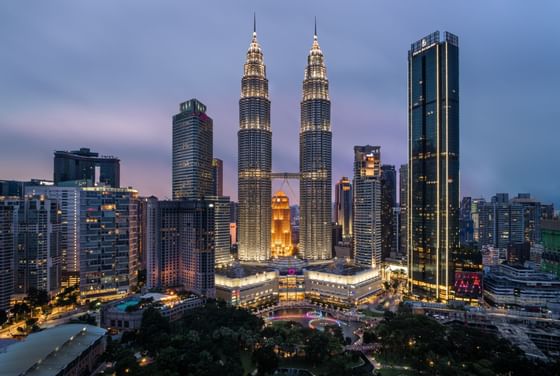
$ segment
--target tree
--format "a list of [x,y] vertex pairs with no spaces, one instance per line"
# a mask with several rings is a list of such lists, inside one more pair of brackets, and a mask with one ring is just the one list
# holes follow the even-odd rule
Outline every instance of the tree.
[[27,315],[31,312],[31,308],[25,303],[17,303],[12,307],[11,312],[16,316],[16,320],[21,320],[22,316],[26,316]]
[[29,287],[27,299],[32,307],[40,307],[48,304],[50,299],[48,294],[47,291],[33,287]]
[[1,310],[0,311],[0,326],[4,324],[8,319],[6,312],[7,311]]
[[274,350],[271,346],[264,346],[257,349],[253,354],[253,359],[257,366],[259,375],[273,374],[272,373],[278,366],[279,360]]
[[141,326],[138,337],[139,343],[145,346],[145,347],[150,353],[154,354],[161,349],[166,346],[169,340],[170,327],[168,319],[163,317],[157,309],[150,307],[143,312]]

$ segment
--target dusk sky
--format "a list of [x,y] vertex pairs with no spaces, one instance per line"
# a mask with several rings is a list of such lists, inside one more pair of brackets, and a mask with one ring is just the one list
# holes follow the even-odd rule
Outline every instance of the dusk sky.
[[[237,199],[237,153],[238,105],[243,63],[251,38],[254,10],[257,15],[258,38],[263,49],[272,101],[273,171],[298,171],[300,105],[304,68],[313,37],[313,18],[317,17],[319,42],[325,55],[330,86],[333,139],[333,183],[342,176],[352,176],[353,145],[381,145],[382,163],[401,165],[407,160],[407,52],[411,43],[436,30],[451,32],[459,36],[460,64],[461,195],[489,197],[497,192],[529,192],[539,199],[560,206],[560,1],[217,1],[79,1],[2,1],[0,12],[0,179],[52,178],[53,151],[88,147],[103,154],[121,158],[122,185],[137,187],[142,195],[171,196],[171,119],[183,101],[196,97],[208,106],[208,115],[214,119],[214,156],[225,160],[224,192]],[[290,184],[297,191],[297,181]]]

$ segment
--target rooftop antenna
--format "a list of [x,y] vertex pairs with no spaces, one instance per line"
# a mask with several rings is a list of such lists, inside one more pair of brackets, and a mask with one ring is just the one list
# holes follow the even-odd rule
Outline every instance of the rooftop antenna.
[[315,15],[314,30],[314,36],[317,37],[317,26],[316,17]]
[[254,34],[256,34],[256,12],[254,12]]

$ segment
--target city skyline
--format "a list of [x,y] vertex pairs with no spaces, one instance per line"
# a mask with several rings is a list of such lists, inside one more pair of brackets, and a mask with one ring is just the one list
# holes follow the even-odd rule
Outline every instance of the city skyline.
[[[552,98],[559,79],[553,73],[554,51],[539,48],[558,31],[550,12],[541,15],[539,24],[518,23],[538,11],[528,5],[512,4],[507,15],[500,12],[505,3],[486,6],[487,14],[473,6],[442,6],[437,18],[424,9],[415,9],[423,20],[415,21],[415,12],[398,5],[381,5],[378,10],[359,2],[351,9],[317,9],[313,4],[297,5],[298,15],[289,14],[279,5],[264,6],[253,3],[242,9],[231,9],[210,19],[213,27],[197,28],[171,16],[166,25],[155,23],[155,32],[146,33],[142,21],[152,20],[149,13],[155,9],[147,5],[136,8],[138,19],[121,30],[114,22],[126,7],[114,9],[116,16],[100,15],[108,30],[100,31],[88,22],[78,24],[70,18],[83,10],[84,5],[68,6],[67,16],[36,17],[43,12],[51,12],[38,6],[23,15],[15,6],[2,5],[6,19],[0,29],[21,31],[17,33],[0,33],[11,54],[1,64],[1,80],[7,83],[0,96],[3,103],[0,146],[4,152],[0,168],[2,179],[50,178],[51,156],[54,150],[74,150],[84,147],[121,158],[122,185],[135,187],[143,195],[171,196],[171,154],[169,144],[170,116],[176,112],[176,103],[196,97],[211,108],[215,124],[215,156],[224,160],[224,194],[236,199],[236,162],[237,102],[241,69],[254,10],[257,14],[260,41],[265,49],[272,103],[273,171],[297,171],[298,104],[301,93],[301,79],[313,26],[313,16],[317,15],[321,46],[327,57],[333,102],[333,181],[352,174],[352,146],[364,142],[381,145],[384,152],[383,164],[400,165],[406,161],[406,52],[411,41],[438,29],[451,31],[461,36],[462,145],[461,162],[461,195],[489,197],[497,192],[528,192],[544,202],[560,203],[557,193],[560,184],[551,172],[560,161],[551,151],[559,131],[550,120],[558,116]],[[204,64],[189,59],[191,48],[174,56],[173,64],[163,57],[181,40],[195,43],[205,54]],[[384,28],[395,31],[388,43],[380,32]],[[195,5],[194,11],[211,11],[212,7]],[[184,5],[177,5],[158,12],[186,9]],[[543,43],[529,44],[536,34]],[[280,28],[288,22],[294,26],[285,31]],[[519,92],[511,90],[513,76]],[[501,14],[500,27],[492,20]],[[49,34],[39,35],[43,27],[48,27]],[[11,163],[12,156],[20,161],[17,166]],[[538,54],[541,58],[536,60],[526,57]],[[343,22],[348,16],[357,22]],[[197,37],[180,39],[184,34]],[[195,78],[189,71],[200,71]],[[143,49],[154,51],[144,56]],[[530,89],[532,98],[523,95]],[[521,44],[525,54],[518,54]],[[40,66],[29,64],[40,60]],[[232,64],[222,64],[224,58]]]

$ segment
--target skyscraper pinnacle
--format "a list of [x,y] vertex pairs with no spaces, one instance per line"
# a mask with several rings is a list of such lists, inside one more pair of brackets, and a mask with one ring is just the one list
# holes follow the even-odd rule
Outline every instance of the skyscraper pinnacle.
[[256,36],[256,12],[254,12],[254,26],[253,35]]
[[316,15],[314,21],[314,39],[317,39],[317,26]]

